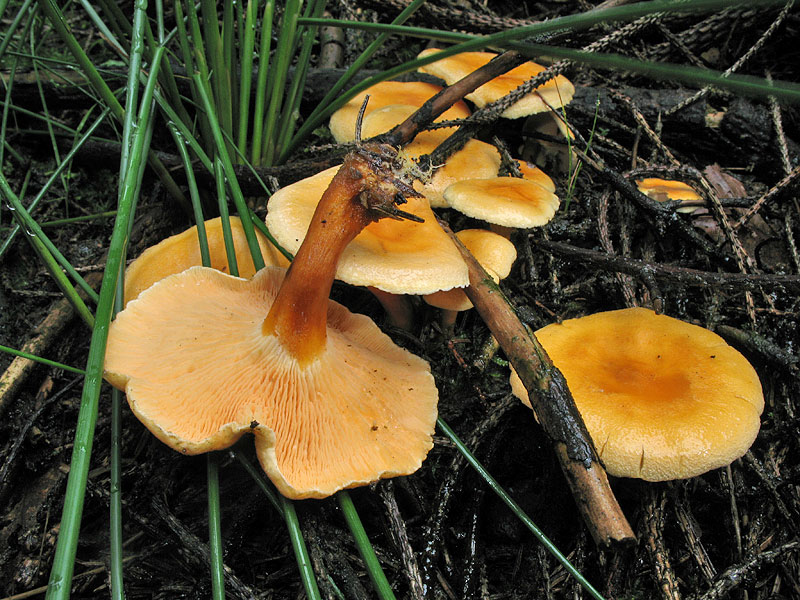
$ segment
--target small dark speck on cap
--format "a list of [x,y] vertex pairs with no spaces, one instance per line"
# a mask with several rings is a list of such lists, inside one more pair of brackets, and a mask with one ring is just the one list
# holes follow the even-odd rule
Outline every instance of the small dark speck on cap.
[[259,425],[258,421],[254,420],[250,423],[249,427],[252,429],[254,429],[259,426]]

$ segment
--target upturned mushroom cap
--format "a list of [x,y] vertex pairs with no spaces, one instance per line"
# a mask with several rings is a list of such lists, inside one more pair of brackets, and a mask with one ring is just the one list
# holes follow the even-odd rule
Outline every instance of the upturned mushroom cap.
[[[172,274],[180,272],[193,266],[201,266],[202,262],[196,225],[185,231],[170,237],[147,249],[127,267],[125,277],[125,304],[129,302],[154,283]],[[221,217],[205,221],[205,225],[212,268],[225,272],[230,272],[224,241]],[[240,277],[251,278],[256,272],[241,222],[238,217],[231,216],[230,225],[237,263]],[[266,265],[288,267],[288,261],[269,241],[264,235],[256,230],[256,236]]]
[[[480,229],[466,229],[456,233],[457,237],[492,277],[496,283],[507,277],[517,256],[515,245],[502,236],[491,231]],[[450,289],[423,296],[423,300],[430,305],[446,310],[455,311],[470,310],[474,306],[461,288]]]
[[106,356],[106,379],[116,387],[125,390],[132,410],[151,432],[170,447],[190,455],[228,447],[246,433],[253,433],[260,464],[280,491],[289,498],[323,498],[340,489],[362,485],[381,478],[414,473],[430,450],[436,415],[437,391],[427,362],[396,346],[368,317],[354,314],[331,300],[328,311],[327,345],[321,356],[305,368],[289,355],[274,335],[263,335],[262,323],[283,279],[285,270],[268,266],[248,281],[202,267],[195,267],[156,283],[128,305],[111,325]]
[[[423,82],[408,82],[386,81],[374,85],[354,97],[332,115],[329,124],[330,129],[336,141],[340,143],[355,141],[355,126],[358,114],[366,95],[371,96],[365,111],[365,117],[375,110],[390,105],[410,105],[418,108],[443,88],[437,85]],[[459,101],[441,115],[440,120],[453,120],[465,118],[471,113],[464,102]],[[381,131],[376,131],[370,135],[387,132],[395,123],[388,128]],[[371,136],[361,135],[365,139]]]
[[544,225],[553,218],[559,205],[559,200],[557,196],[532,180],[510,177],[496,177],[487,179],[470,179],[455,182],[445,189],[444,198],[448,206],[468,216],[501,226],[516,228],[529,228]]
[[[574,94],[574,86],[563,75],[558,75],[522,98],[504,111],[501,116],[514,119],[549,110],[549,107],[557,108],[565,105],[571,101]],[[480,108],[504,96],[543,71],[545,67],[529,61],[486,83],[464,97]],[[487,52],[466,52],[451,56],[421,67],[420,71],[440,78],[450,85],[481,67],[498,55]],[[424,58],[441,50],[432,48],[421,51],[417,58]]]
[[[428,294],[439,290],[466,286],[468,282],[467,268],[457,249],[438,225],[428,202],[423,198],[410,198],[400,208],[423,219],[423,223],[386,219],[370,224],[347,246],[339,260],[336,277],[352,285],[371,286],[394,294]],[[339,167],[334,167],[283,188],[273,195],[268,203],[267,225],[279,244],[294,253],[303,241],[317,203]]]
[[[642,308],[633,308],[600,313],[547,326],[536,332],[536,336],[565,378],[606,469],[611,475],[659,481],[692,477],[728,464],[745,453],[756,438],[764,403],[760,381],[754,369],[742,355],[712,331]],[[528,396],[517,375],[512,373],[512,391],[527,404]]]
[[[670,201],[693,202],[698,202],[702,201],[702,197],[690,186],[684,182],[673,180],[668,180],[657,178],[647,178],[636,181],[638,190],[652,199],[661,202]],[[687,207],[677,207],[676,212],[694,212],[698,206],[689,206]]]

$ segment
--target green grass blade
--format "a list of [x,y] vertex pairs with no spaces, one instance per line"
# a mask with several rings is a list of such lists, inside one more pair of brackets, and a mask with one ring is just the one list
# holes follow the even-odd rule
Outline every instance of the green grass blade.
[[135,119],[135,108],[138,104],[139,90],[139,76],[142,65],[142,57],[144,45],[143,34],[146,14],[141,3],[135,3],[131,43],[131,52],[128,57],[128,75],[126,89],[120,159],[120,170],[118,196],[121,195],[121,187],[126,179],[126,170],[128,166],[128,156],[131,149],[133,130]]
[[265,494],[269,501],[278,512],[282,514],[289,530],[290,539],[300,572],[301,577],[308,599],[317,600],[321,598],[306,546],[300,528],[299,521],[291,501],[276,492],[267,482],[262,472],[257,469],[250,462],[241,452],[235,450],[230,452],[239,462]]
[[230,218],[227,201],[224,168],[221,161],[218,158],[215,162],[215,177],[217,188],[217,194],[223,234],[223,238],[226,251],[226,255],[229,267],[229,271],[232,276],[239,276],[238,264],[236,258],[234,242],[230,226]]
[[274,61],[273,72],[267,92],[269,98],[263,135],[265,146],[262,152],[262,164],[271,166],[276,150],[276,142],[277,136],[276,129],[281,109],[282,101],[289,69],[293,55],[298,20],[301,16],[302,0],[287,0],[280,28]]
[[[110,108],[113,115],[120,123],[124,121],[124,109],[115,96],[81,46],[72,34],[55,0],[39,0],[39,5],[47,17],[52,26],[74,57],[81,71],[88,80],[93,88],[100,96],[105,104]],[[179,187],[158,157],[154,153],[148,156],[148,161],[172,197],[185,205],[186,201]],[[153,65],[152,69],[158,72],[157,66]]]
[[595,600],[604,600],[602,596],[569,561],[558,549],[553,543],[535,524],[522,509],[497,482],[466,447],[451,428],[447,425],[443,419],[437,418],[437,425],[453,443],[463,456],[492,490],[512,511],[525,525],[537,539],[565,568]]
[[247,149],[248,131],[250,112],[250,101],[251,97],[253,64],[256,34],[256,23],[258,7],[258,0],[248,0],[244,21],[241,47],[239,91],[238,123],[237,128],[237,145],[239,154],[247,156]]
[[191,202],[198,233],[198,240],[201,254],[201,258],[203,265],[210,266],[210,255],[208,245],[208,240],[204,222],[204,217],[198,188],[191,160],[186,147],[185,139],[174,122],[169,122],[168,125],[183,163],[189,189]]
[[303,584],[307,595],[310,600],[321,600],[321,597],[311,563],[293,503],[285,497],[281,496],[279,498],[287,525],[291,542],[295,555]]
[[122,520],[121,465],[121,429],[123,393],[114,388],[111,395],[111,435],[109,461],[110,473],[109,502],[109,568],[110,590],[112,600],[124,600]]
[[[355,59],[351,65],[326,94],[306,119],[318,123],[318,116],[341,92],[356,74],[365,66],[368,61],[383,45],[390,35],[389,33],[380,33],[376,39],[368,45],[366,49]],[[402,25],[426,0],[414,0],[392,21],[391,25]],[[288,157],[287,148],[295,148],[302,140],[295,135],[279,157],[279,163],[283,163]]]
[[223,557],[222,553],[221,516],[219,486],[219,472],[218,455],[212,452],[207,454],[207,485],[208,507],[209,542],[211,564],[212,600],[225,600]]
[[378,597],[384,600],[395,600],[395,596],[379,562],[356,510],[348,491],[343,490],[336,493],[337,500],[365,565]]
[[[137,180],[143,173],[141,166],[148,149],[145,144],[149,138],[147,127],[141,127],[136,130],[129,159],[132,163],[127,170],[127,180],[118,204],[118,214],[111,237],[87,362],[86,373],[74,442],[72,458],[62,514],[61,525],[50,575],[46,600],[66,600],[70,597],[72,576],[77,548],[84,497],[97,416],[108,330],[114,306],[118,278],[124,266],[124,254],[136,201]],[[155,61],[142,98],[139,121],[143,123],[149,123],[151,107],[160,60]],[[156,53],[160,59],[161,49]]]
[[[32,0],[26,0],[15,15],[8,29],[3,36],[0,36],[0,59],[4,56],[9,44],[14,40],[14,33],[24,18],[32,16],[28,14],[28,12],[32,4]],[[5,3],[2,8],[3,13],[5,9]]]
[[270,56],[271,38],[274,10],[274,0],[267,0],[263,10],[260,32],[260,40],[258,58],[258,67],[253,116],[253,127],[250,158],[252,164],[261,166],[261,157],[263,142],[263,132],[267,83],[270,70]]
[[84,370],[61,363],[22,351],[18,350],[2,345],[0,345],[0,351],[16,356],[24,358],[43,364],[78,374],[85,374]]
[[212,103],[203,81],[198,74],[193,77],[201,98],[203,107],[214,137],[214,143],[224,170],[224,176],[234,202],[242,222],[243,229],[254,263],[255,269],[259,270],[265,266],[251,220],[247,218],[249,211],[238,183],[233,165],[228,155],[225,141],[216,118]]
[[[286,94],[277,134],[275,154],[280,157],[284,148],[294,131],[299,115],[300,104],[310,63],[310,58],[312,47],[317,35],[318,27],[313,26],[300,28],[301,48],[296,62],[295,71],[290,87]],[[325,0],[313,0],[309,6],[311,15],[317,17],[322,15],[325,7]]]
[[43,232],[41,228],[29,214],[10,186],[4,175],[0,172],[0,194],[13,214],[19,226],[27,232],[26,237],[54,278],[59,287],[74,307],[82,319],[91,327],[93,323],[94,317],[69,281],[68,276],[61,271],[63,267],[76,282],[82,282],[81,286],[96,302],[97,294],[83,279]]
[[[105,120],[109,113],[110,109],[106,108],[95,120],[67,154],[64,159],[50,176],[37,195],[30,203],[27,209],[28,215],[32,212],[46,194],[49,189],[70,162],[74,156],[92,135],[99,125]],[[11,231],[9,235],[0,247],[0,258],[7,251],[16,236],[21,229],[20,225],[16,225]]]
[[[7,80],[5,100],[3,106],[2,114],[0,117],[0,139],[4,141],[7,139],[7,125],[13,89],[19,60],[19,56],[13,56],[10,62],[10,68]],[[24,40],[27,36],[33,22],[33,18],[36,11],[28,10],[33,0],[28,0],[20,10],[5,37],[0,42],[0,59],[3,55],[7,45],[13,37],[13,33],[17,28],[22,17],[28,15],[24,29],[20,36],[20,41],[18,49],[22,46]],[[4,164],[4,151],[6,144],[4,143],[0,148],[0,165]]]

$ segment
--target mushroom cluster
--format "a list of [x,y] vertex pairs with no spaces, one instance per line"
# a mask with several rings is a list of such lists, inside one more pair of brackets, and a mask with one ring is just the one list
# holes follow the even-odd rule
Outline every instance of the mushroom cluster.
[[174,449],[190,455],[228,447],[246,433],[253,433],[260,464],[281,493],[291,498],[320,498],[346,488],[416,471],[431,447],[438,395],[428,363],[397,346],[365,316],[353,314],[328,298],[339,257],[352,239],[369,223],[388,214],[401,215],[394,203],[402,195],[413,196],[414,190],[395,177],[396,153],[386,146],[365,146],[350,154],[331,180],[316,209],[306,237],[288,271],[267,266],[250,280],[231,276],[211,268],[193,267],[154,283],[121,311],[111,326],[106,356],[106,380],[126,392],[130,408],[154,435]]
[[[546,326],[535,333],[555,365],[562,371],[607,472],[612,475],[658,481],[692,477],[729,464],[747,451],[758,434],[764,401],[758,375],[746,359],[716,334],[706,329],[642,308],[633,308],[599,313]],[[512,372],[511,383],[513,393],[530,407],[528,395],[516,373]]]
[[[448,207],[491,224],[507,237],[509,229],[538,227],[552,219],[559,204],[552,180],[540,169],[523,161],[517,161],[522,178],[498,177],[501,161],[499,152],[491,145],[478,140],[470,140],[424,181],[414,181],[414,188],[424,197],[410,200],[406,209],[428,223],[424,227],[388,221],[369,225],[343,256],[337,275],[344,282],[369,287],[383,304],[395,325],[408,328],[410,309],[398,294],[420,294],[430,303],[445,308],[445,322],[452,320],[456,307],[470,304],[456,289],[467,285],[466,272],[460,257],[452,253],[452,245],[436,224],[431,208]],[[359,108],[369,95],[361,125],[361,137],[368,138],[387,132],[407,118],[442,87],[420,82],[384,82],[368,88],[332,115],[329,128],[337,141],[353,141]],[[300,244],[316,203],[333,172],[329,170],[280,190],[270,201],[267,225],[282,245],[292,251]],[[575,88],[560,75],[525,97],[503,117],[516,118],[562,106],[571,99]],[[527,63],[479,88],[466,98],[481,106],[503,96],[543,70],[538,64]],[[491,60],[493,53],[467,53],[434,63],[421,70],[444,79],[448,85]],[[421,132],[401,150],[402,154],[411,160],[430,153],[453,132],[453,126]],[[466,105],[460,101],[436,120],[454,120],[470,115]]]

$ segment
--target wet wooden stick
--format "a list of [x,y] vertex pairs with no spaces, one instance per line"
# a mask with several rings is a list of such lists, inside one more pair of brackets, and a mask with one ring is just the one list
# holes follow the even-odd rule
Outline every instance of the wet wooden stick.
[[503,349],[528,391],[531,403],[545,432],[551,441],[580,511],[597,545],[615,547],[629,545],[635,542],[635,536],[612,492],[604,469],[600,463],[594,447],[562,374],[554,365],[531,331],[520,322],[510,304],[492,279],[457,238],[444,222],[439,223],[460,250],[468,266],[470,283],[465,292]]

